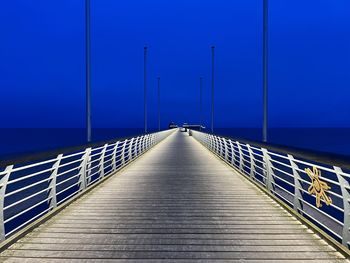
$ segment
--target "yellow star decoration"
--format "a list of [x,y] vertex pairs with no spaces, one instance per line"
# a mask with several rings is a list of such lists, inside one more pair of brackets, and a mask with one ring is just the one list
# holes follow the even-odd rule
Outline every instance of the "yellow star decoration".
[[316,205],[318,208],[322,206],[321,201],[322,198],[325,201],[326,205],[330,205],[332,202],[331,198],[327,195],[325,191],[329,189],[331,189],[331,187],[327,185],[327,183],[320,180],[320,178],[321,172],[315,167],[313,167],[313,172],[310,168],[306,168],[305,171],[310,178],[311,180],[311,184],[309,188],[308,189],[309,194],[315,194],[316,198]]

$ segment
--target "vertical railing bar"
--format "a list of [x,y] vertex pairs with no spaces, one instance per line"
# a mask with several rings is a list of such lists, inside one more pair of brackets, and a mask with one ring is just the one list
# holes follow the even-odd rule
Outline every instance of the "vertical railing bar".
[[126,139],[125,139],[122,147],[121,156],[121,161],[122,165],[125,165],[125,155],[126,145],[128,140]]
[[140,154],[141,155],[142,152],[140,147],[142,140],[142,136],[139,136],[138,139],[136,146],[136,156],[137,158]]
[[142,147],[144,153],[146,151],[146,149],[147,135],[145,135],[143,139],[143,146]]
[[145,140],[145,151],[149,150],[148,149],[149,137],[149,136],[147,133]]
[[130,142],[129,151],[129,161],[128,159],[129,163],[132,159],[133,161],[133,153],[135,145],[135,138],[132,138]]
[[87,174],[89,167],[89,162],[91,159],[90,155],[91,153],[91,148],[87,148],[83,156],[82,165],[80,171],[79,181],[80,183],[79,191],[86,189],[87,185]]
[[220,149],[220,157],[223,157],[223,138],[219,137],[218,138]]
[[232,140],[229,140],[229,142],[231,150],[231,165],[234,166],[235,166],[235,158],[236,158],[234,149],[233,145]]
[[100,161],[99,166],[100,171],[100,175],[99,177],[100,179],[104,177],[105,175],[104,166],[105,168],[105,156],[106,150],[108,146],[108,144],[105,144],[101,151]]
[[60,165],[61,159],[62,161],[63,154],[59,154],[56,159],[56,161],[53,165],[53,170],[50,176],[50,180],[48,192],[48,198],[49,207],[52,208],[56,208],[57,206],[57,197],[56,192],[57,178],[58,170]]
[[[87,160],[87,165],[85,177],[87,179],[86,182],[86,188],[89,185],[92,179],[90,176],[92,173],[92,162],[91,164],[92,159],[91,155],[92,149],[91,147],[90,149]],[[99,170],[99,167],[98,168]]]
[[340,174],[343,172],[341,168],[336,166],[333,166],[334,170],[339,182],[342,195],[343,203],[344,216],[342,235],[342,243],[347,249],[348,247],[348,243],[350,239],[350,235],[349,231],[350,225],[350,204],[349,206],[350,195],[348,189],[350,189],[349,182]]
[[302,214],[303,208],[303,204],[301,200],[303,200],[303,196],[301,190],[299,189],[303,189],[300,178],[301,179],[300,175],[298,171],[299,167],[298,166],[294,160],[295,160],[293,155],[288,154],[287,156],[290,162],[292,170],[294,182],[294,186],[293,205],[293,210],[294,208],[295,212],[300,213]]
[[216,154],[220,155],[220,148],[219,137],[215,136],[216,142],[216,149],[215,150]]
[[116,161],[117,163],[116,157],[119,144],[119,141],[117,141],[115,146],[114,147],[112,157],[112,170],[115,171],[116,169]]
[[140,136],[137,147],[137,152],[138,156],[142,154],[142,149],[141,148],[142,144],[142,140],[143,136]]
[[269,154],[268,155],[268,150],[264,148],[262,148],[262,150],[264,158],[264,165],[265,171],[264,171],[266,178],[265,187],[267,188],[269,192],[273,192],[274,189],[273,184],[274,182],[272,174],[272,167],[273,167],[271,162],[270,159],[271,158]]
[[243,164],[244,160],[242,152],[240,143],[237,141],[236,142],[237,147],[238,149],[240,162],[239,160],[239,169],[242,173],[243,171]]
[[253,152],[251,148],[250,144],[246,144],[246,146],[248,150],[250,158],[250,177],[253,181],[255,178],[255,161]]
[[225,155],[225,157],[224,157],[227,162],[228,160],[228,148],[226,139],[224,137],[223,141],[224,140]]
[[4,216],[5,197],[6,192],[7,184],[9,180],[10,175],[14,166],[15,165],[10,165],[6,167],[4,171],[6,172],[2,177],[0,180],[0,210],[0,241],[1,241],[5,240],[6,234],[6,232],[4,220],[5,214]]

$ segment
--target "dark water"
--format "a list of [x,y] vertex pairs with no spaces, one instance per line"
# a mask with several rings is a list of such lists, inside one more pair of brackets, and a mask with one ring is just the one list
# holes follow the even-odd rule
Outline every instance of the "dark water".
[[[49,150],[66,147],[81,145],[86,143],[86,133],[85,129],[74,128],[68,129],[26,129],[28,128],[14,129],[0,129],[0,157],[7,157],[22,154]],[[138,135],[143,133],[143,129],[139,129],[93,129],[92,134],[92,141],[95,142],[130,136]]]
[[[295,147],[304,149],[350,156],[350,128],[274,128],[268,130],[268,141],[269,143]],[[248,139],[252,140],[261,141],[262,135],[261,129],[251,128],[234,128],[230,129],[216,129],[214,133],[231,137]]]
[[[0,158],[3,158],[15,155],[48,150],[71,146],[81,145],[86,143],[85,129],[0,129]],[[271,143],[319,151],[346,155],[350,156],[350,128],[277,128],[273,129],[269,129],[269,142]],[[142,134],[143,128],[135,129],[94,129],[92,133],[93,135],[93,141],[102,141],[117,138]],[[230,128],[228,129],[216,129],[214,133],[236,138],[242,138],[261,141],[261,129],[251,128]]]

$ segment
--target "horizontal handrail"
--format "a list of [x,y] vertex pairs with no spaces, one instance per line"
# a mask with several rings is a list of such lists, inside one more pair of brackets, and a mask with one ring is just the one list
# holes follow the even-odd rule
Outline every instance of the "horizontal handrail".
[[285,150],[279,152],[277,147],[265,147],[265,144],[256,144],[239,141],[229,138],[193,130],[189,130],[190,134],[197,140],[231,166],[238,170],[248,178],[267,190],[267,192],[295,211],[295,213],[309,221],[323,231],[328,236],[348,249],[350,244],[350,206],[349,202],[350,198],[350,175],[347,170],[340,166],[330,165],[330,162],[324,163],[320,162],[320,158],[310,160],[305,158],[305,154],[301,157],[295,156]]
[[[0,241],[4,240],[32,222],[36,219],[40,218],[52,210],[62,205],[78,194],[93,186],[99,181],[112,174],[126,165],[172,133],[175,129],[172,129],[109,142],[83,148],[74,149],[70,148],[60,152],[58,151],[49,152],[46,158],[43,154],[27,157],[25,157],[18,162],[8,163],[6,167],[0,171]],[[53,152],[57,155],[52,157]]]

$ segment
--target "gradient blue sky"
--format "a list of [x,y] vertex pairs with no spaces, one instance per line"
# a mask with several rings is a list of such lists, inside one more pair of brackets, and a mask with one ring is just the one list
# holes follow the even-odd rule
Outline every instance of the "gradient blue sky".
[[[204,101],[206,126],[210,120],[210,45],[216,45],[216,96],[215,126],[220,127],[260,127],[262,122],[261,47],[262,0],[179,0],[175,1],[153,0],[124,1],[110,0],[92,0],[92,127],[143,127],[143,45],[149,45],[149,125],[154,128],[157,124],[156,103],[156,76],[161,75],[162,125],[167,125],[169,121],[182,122],[199,122],[199,77],[204,76]],[[38,0],[13,0],[0,2],[0,97],[1,127],[85,127],[84,11],[84,0],[62,0],[58,1]],[[269,20],[270,32],[270,66],[269,113],[270,127],[350,127],[350,0],[270,0]]]

